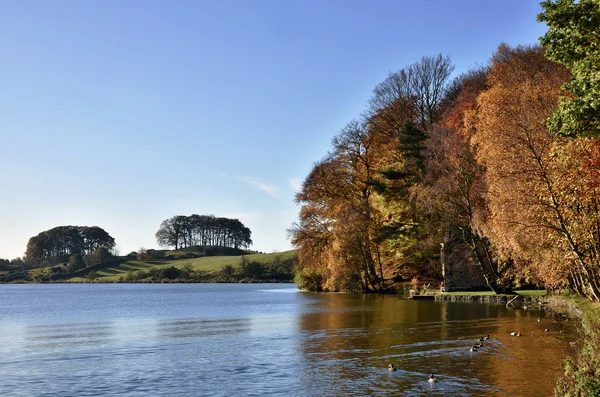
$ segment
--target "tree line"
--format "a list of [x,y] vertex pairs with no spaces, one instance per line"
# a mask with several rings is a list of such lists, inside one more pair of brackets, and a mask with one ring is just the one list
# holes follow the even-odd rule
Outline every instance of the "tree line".
[[540,45],[511,47],[502,43],[488,64],[451,79],[454,68],[448,56],[426,57],[391,74],[376,86],[363,114],[348,123],[332,140],[331,150],[312,168],[295,199],[301,207],[298,222],[288,231],[299,256],[301,285],[312,290],[380,291],[386,288],[385,281],[405,268],[417,269],[421,275],[440,275],[440,242],[448,263],[467,263],[479,269],[491,289],[499,293],[506,287],[541,285],[551,288],[569,288],[597,301],[600,295],[600,146],[597,138],[600,131],[600,80],[596,78],[600,62],[597,34],[599,5],[592,1],[545,1],[539,19],[550,26]]
[[58,262],[65,262],[73,255],[90,255],[101,248],[112,250],[115,246],[115,240],[102,228],[95,226],[90,227],[86,226],[59,226],[52,229],[42,232],[37,235],[30,238],[28,242],[25,254],[25,262],[32,265],[46,264],[51,265]]
[[[12,272],[16,270],[36,267],[51,266],[60,263],[68,263],[68,271],[75,271],[85,267],[100,263],[113,254],[116,246],[115,239],[103,229],[97,226],[58,226],[40,233],[29,239],[24,257],[11,260],[0,258],[0,271]],[[189,216],[175,216],[162,222],[156,236],[157,242],[162,246],[177,249],[198,246],[238,249],[247,249],[252,243],[250,229],[245,226],[237,219],[224,218],[211,215],[193,215]],[[214,255],[220,251],[210,250]]]
[[249,247],[252,243],[250,229],[245,226],[237,219],[231,219],[223,217],[216,217],[213,215],[200,215],[195,214],[188,216],[177,216],[164,220],[155,235],[158,244],[163,247],[170,247],[178,249],[196,246],[216,246],[239,249],[243,249]]

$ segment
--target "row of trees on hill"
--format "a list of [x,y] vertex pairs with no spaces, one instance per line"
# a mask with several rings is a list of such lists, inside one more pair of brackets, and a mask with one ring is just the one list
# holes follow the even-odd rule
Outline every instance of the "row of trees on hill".
[[600,145],[597,139],[600,116],[599,43],[597,38],[599,5],[593,1],[569,2],[546,2],[540,18],[551,27],[542,40],[545,47],[500,45],[488,65],[451,79],[453,68],[449,56],[426,57],[390,75],[376,87],[365,111],[333,137],[331,151],[312,168],[295,200],[301,205],[299,220],[290,230],[292,241],[297,248],[304,286],[316,290],[384,290],[384,280],[406,268],[416,269],[422,274],[439,274],[440,242],[448,262],[463,262],[479,268],[490,288],[498,292],[504,286],[535,284],[556,288],[568,287],[597,301],[600,295]]
[[53,263],[66,261],[73,255],[90,255],[101,248],[108,250],[114,249],[115,243],[114,238],[101,228],[96,226],[89,227],[85,226],[60,226],[49,230],[44,231],[29,239],[25,255],[25,262],[32,265],[38,265],[46,261]]
[[[24,258],[18,258],[11,261],[0,258],[0,270],[8,271],[20,268],[43,266],[69,262],[69,269],[73,271],[103,260],[115,246],[115,239],[103,229],[96,226],[60,226],[44,231],[29,239]],[[194,246],[217,247],[240,249],[248,248],[252,243],[250,229],[243,225],[239,220],[219,217],[194,215],[188,216],[177,216],[163,221],[156,235],[156,239],[161,246],[178,249]]]
[[164,220],[155,235],[159,245],[165,247],[171,247],[175,249],[197,246],[218,246],[231,248],[242,249],[249,247],[252,243],[250,229],[245,226],[237,219],[232,219],[210,215],[198,215],[194,214],[189,216],[177,216]]

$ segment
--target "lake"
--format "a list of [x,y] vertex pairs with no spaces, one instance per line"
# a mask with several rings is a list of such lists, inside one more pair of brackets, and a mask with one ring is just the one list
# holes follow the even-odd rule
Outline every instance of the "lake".
[[[555,377],[561,372],[561,358],[572,351],[577,335],[577,323],[554,320],[549,313],[537,310],[509,309],[500,305],[406,300],[394,295],[320,294],[301,292],[289,284],[57,284],[53,285],[0,285],[0,396],[9,396],[389,396],[552,396]],[[471,353],[470,346],[487,333],[491,336],[480,350]],[[431,385],[427,381],[431,371],[440,381]],[[391,362],[399,369],[395,373],[386,369]],[[522,337],[510,336],[511,330],[522,331]]]

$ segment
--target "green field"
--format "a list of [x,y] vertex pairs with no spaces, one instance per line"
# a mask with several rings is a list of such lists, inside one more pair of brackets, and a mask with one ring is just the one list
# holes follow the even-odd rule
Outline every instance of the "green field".
[[[186,268],[198,272],[213,272],[218,271],[229,265],[235,268],[239,267],[243,256],[249,261],[255,261],[264,264],[268,264],[278,260],[282,261],[292,259],[295,255],[295,251],[289,251],[278,253],[262,254],[258,253],[241,256],[216,256],[192,258],[186,257],[195,253],[191,251],[179,250],[181,251],[168,251],[164,254],[181,259],[152,259],[144,261],[133,259],[119,258],[106,265],[100,266],[96,266],[79,271],[71,277],[65,277],[60,281],[69,282],[81,282],[89,280],[89,272],[95,271],[95,280],[99,282],[117,282],[121,280],[130,272],[147,271],[154,269],[163,269],[173,267],[180,269]],[[48,268],[36,269],[36,273],[49,272]]]

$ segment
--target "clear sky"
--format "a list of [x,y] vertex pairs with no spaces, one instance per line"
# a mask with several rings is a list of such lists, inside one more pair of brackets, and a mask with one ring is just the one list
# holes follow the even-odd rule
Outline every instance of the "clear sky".
[[100,226],[115,238],[122,255],[143,248],[158,248],[154,236],[162,221],[175,215],[208,214],[239,219],[252,230],[253,249],[268,252],[291,249],[285,230],[298,218],[293,196],[314,163],[327,154],[332,136],[364,110],[373,88],[389,74],[428,55],[450,54],[457,74],[486,63],[499,44],[534,44],[546,29],[535,21],[541,7],[536,0],[432,0],[424,1],[378,0],[272,0],[155,1],[151,0],[0,0],[0,258],[11,259],[24,254],[29,237],[60,225]]

